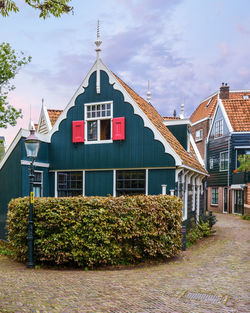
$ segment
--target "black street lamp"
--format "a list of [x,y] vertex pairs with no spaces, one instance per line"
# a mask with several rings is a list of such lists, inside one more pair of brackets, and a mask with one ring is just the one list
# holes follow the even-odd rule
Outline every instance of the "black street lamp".
[[34,227],[33,214],[34,194],[33,190],[34,176],[34,162],[37,157],[39,149],[40,142],[39,140],[35,135],[35,131],[36,130],[32,129],[30,131],[30,135],[26,138],[24,142],[26,151],[27,157],[31,159],[31,163],[29,167],[30,192],[30,201],[29,212],[28,233],[28,255],[27,268],[34,268],[35,264],[34,263]]

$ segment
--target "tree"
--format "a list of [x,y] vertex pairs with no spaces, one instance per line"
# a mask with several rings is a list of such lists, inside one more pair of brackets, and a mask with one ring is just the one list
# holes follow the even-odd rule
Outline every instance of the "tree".
[[[40,13],[39,17],[45,19],[49,17],[52,15],[55,17],[60,17],[62,14],[72,12],[73,14],[73,10],[74,9],[67,4],[73,0],[25,0],[26,4],[31,7],[40,11]],[[0,0],[0,14],[5,17],[8,16],[10,12],[19,12],[19,8],[17,7],[16,2],[15,0]]]
[[0,162],[4,156],[5,152],[4,139],[3,140],[0,136]]
[[15,89],[14,85],[12,85],[10,81],[15,77],[21,67],[31,61],[31,57],[25,57],[23,51],[19,54],[14,51],[11,47],[9,43],[2,43],[0,46],[0,128],[7,128],[7,123],[14,127],[16,124],[16,120],[22,116],[21,111],[16,109],[12,106],[8,104],[7,100],[7,96],[10,91]]

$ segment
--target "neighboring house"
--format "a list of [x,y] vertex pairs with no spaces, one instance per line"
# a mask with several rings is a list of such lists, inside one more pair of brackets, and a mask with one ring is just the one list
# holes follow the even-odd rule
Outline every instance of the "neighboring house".
[[250,173],[233,173],[239,167],[238,156],[244,154],[250,154],[250,90],[240,91],[230,91],[228,86],[224,86],[227,87],[226,92],[218,94],[216,107],[207,140],[207,169],[210,175],[207,181],[207,206],[209,210],[226,213],[250,214]]
[[[218,93],[214,93],[214,94],[202,101],[195,111],[193,113],[190,118],[191,126],[191,132],[197,146],[202,157],[205,163],[206,147],[206,141],[214,114],[215,109],[217,102]],[[223,88],[225,87],[220,87]]]
[[[100,47],[100,41],[98,37],[96,43],[97,58],[93,66],[67,106],[63,111],[47,110],[43,104],[36,134],[41,141],[39,153],[35,163],[36,170],[34,190],[36,196],[47,196],[58,197],[82,195],[87,196],[118,196],[130,194],[177,194],[184,200],[183,219],[184,223],[193,218],[197,219],[204,208],[203,203],[203,181],[208,174],[200,162],[195,143],[190,137],[190,131],[187,123],[183,124],[182,120],[173,127],[164,125],[163,119],[151,104],[142,98],[116,75],[109,70],[99,57]],[[4,229],[6,220],[7,206],[11,198],[26,196],[29,194],[28,160],[25,153],[24,140],[29,135],[29,131],[21,129],[12,143],[0,165],[0,239],[6,236]],[[177,139],[173,134],[177,135],[176,128],[185,128],[185,135]]]

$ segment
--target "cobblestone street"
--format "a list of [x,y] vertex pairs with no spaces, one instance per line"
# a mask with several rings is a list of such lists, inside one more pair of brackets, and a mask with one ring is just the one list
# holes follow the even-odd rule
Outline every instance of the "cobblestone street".
[[[77,312],[88,313],[92,312],[119,313],[145,313],[149,312],[180,313],[245,313],[250,312],[249,285],[250,278],[249,274],[250,254],[250,223],[236,216],[217,214],[218,222],[215,227],[217,231],[215,235],[190,248],[179,257],[163,264],[124,269],[89,271],[73,270],[48,270],[43,269],[29,270],[23,265],[12,261],[6,257],[0,257],[0,313],[21,312]],[[217,296],[217,301],[212,302],[207,296],[204,301],[187,299],[188,292],[207,294]]]

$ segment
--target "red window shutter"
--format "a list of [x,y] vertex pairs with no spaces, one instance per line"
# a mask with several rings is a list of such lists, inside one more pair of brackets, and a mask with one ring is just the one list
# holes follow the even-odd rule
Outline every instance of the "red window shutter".
[[72,142],[75,143],[84,142],[84,121],[72,121]]
[[125,117],[121,117],[119,118],[113,118],[113,140],[125,140]]

